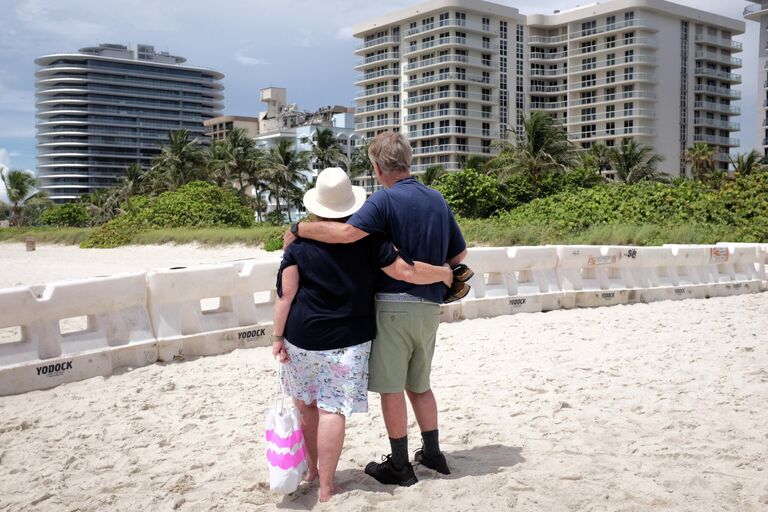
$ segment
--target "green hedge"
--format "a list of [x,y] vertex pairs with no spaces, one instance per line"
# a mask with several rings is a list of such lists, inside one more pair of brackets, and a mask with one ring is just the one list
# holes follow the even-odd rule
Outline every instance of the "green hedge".
[[130,243],[135,236],[146,231],[174,228],[206,228],[227,227],[248,228],[254,225],[253,212],[233,190],[202,182],[192,182],[172,192],[166,192],[154,198],[141,197],[133,198],[126,212],[114,218],[96,230],[80,246],[86,248],[99,248],[114,247]]
[[38,219],[38,224],[43,226],[66,227],[87,227],[90,223],[91,219],[84,205],[80,203],[67,203],[50,207],[44,210]]
[[728,233],[732,241],[756,242],[768,240],[768,173],[727,181],[719,190],[711,190],[701,183],[687,180],[679,181],[673,186],[652,182],[643,182],[631,185],[605,185],[565,192],[533,201],[500,215],[494,220],[497,229],[519,229],[522,225],[547,231],[554,238],[569,237],[600,226],[656,226],[666,229],[682,226],[702,232]]

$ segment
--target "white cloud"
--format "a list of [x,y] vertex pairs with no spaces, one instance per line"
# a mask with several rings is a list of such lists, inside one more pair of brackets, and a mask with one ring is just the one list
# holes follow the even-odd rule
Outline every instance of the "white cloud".
[[[24,0],[17,6],[16,13],[17,17],[31,29],[36,31],[49,33],[57,36],[79,40],[101,37],[107,34],[106,26],[79,19],[65,18],[49,11],[46,0]],[[87,12],[84,8],[83,13]]]
[[338,40],[350,40],[354,39],[353,34],[354,32],[351,26],[343,26],[338,29],[334,37]]
[[269,65],[268,61],[262,59],[256,58],[246,55],[242,52],[238,52],[235,54],[235,58],[240,64],[248,66]]
[[311,31],[304,27],[299,28],[299,33],[300,37],[297,43],[299,47],[308,48],[312,47]]
[[34,111],[34,91],[30,90],[26,90],[14,89],[7,86],[0,80],[0,110],[28,112]]

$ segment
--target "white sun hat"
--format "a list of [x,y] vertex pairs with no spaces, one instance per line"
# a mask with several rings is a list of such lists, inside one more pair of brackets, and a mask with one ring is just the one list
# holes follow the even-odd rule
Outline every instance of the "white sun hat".
[[362,206],[366,199],[365,190],[361,187],[352,185],[345,171],[337,167],[325,168],[318,176],[315,187],[306,192],[303,198],[303,204],[309,212],[318,216],[331,219],[341,218],[350,216]]

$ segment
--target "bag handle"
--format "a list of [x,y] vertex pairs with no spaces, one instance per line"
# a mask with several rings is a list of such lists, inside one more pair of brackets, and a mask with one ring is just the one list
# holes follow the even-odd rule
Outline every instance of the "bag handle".
[[285,395],[284,390],[282,384],[282,368],[283,364],[276,357],[277,369],[276,373],[277,377],[275,399],[273,407],[274,409],[278,409],[278,401],[280,402],[279,406],[279,410],[283,411],[284,407],[284,401]]

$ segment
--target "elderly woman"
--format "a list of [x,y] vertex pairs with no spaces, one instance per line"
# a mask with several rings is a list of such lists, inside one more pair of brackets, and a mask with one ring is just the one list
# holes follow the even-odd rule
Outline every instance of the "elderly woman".
[[[309,467],[305,480],[320,479],[319,501],[328,501],[335,491],[334,478],[344,439],[346,417],[355,412],[367,412],[368,363],[372,340],[375,336],[374,292],[379,269],[396,279],[418,284],[441,282],[451,286],[453,275],[449,266],[438,267],[417,262],[406,263],[389,241],[379,237],[369,236],[353,244],[328,244],[300,238],[286,249],[277,279],[278,296],[274,316],[273,352],[286,366],[283,376],[283,384],[301,413],[303,430],[308,451]],[[345,172],[338,168],[327,168],[319,174],[316,187],[305,194],[303,201],[308,212],[323,220],[344,221],[362,206],[366,198],[363,188],[352,186]]]

